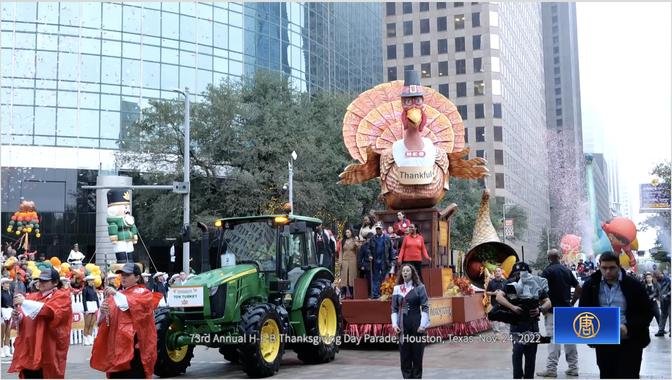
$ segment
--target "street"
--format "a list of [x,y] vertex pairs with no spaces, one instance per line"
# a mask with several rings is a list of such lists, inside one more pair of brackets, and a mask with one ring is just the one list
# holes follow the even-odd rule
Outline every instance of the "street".
[[[472,337],[473,342],[445,342],[429,346],[425,349],[423,378],[509,378],[512,374],[510,343],[489,343],[483,341],[492,338],[493,333],[489,331],[481,335]],[[280,370],[275,378],[401,378],[398,352],[394,346],[386,347],[361,347],[342,349],[333,362],[320,365],[303,365],[292,351],[286,351]],[[248,378],[238,365],[232,365],[222,358],[217,349],[207,349],[198,347],[195,351],[195,357],[183,378]],[[672,378],[670,363],[670,339],[667,335],[663,337],[653,337],[658,328],[653,321],[650,329],[652,342],[644,351],[641,373],[641,378],[656,379]],[[66,372],[66,378],[105,378],[104,374],[89,368],[90,347],[71,346],[68,358],[69,363]],[[595,363],[595,355],[592,349],[584,345],[578,345],[580,378],[599,378],[599,371]],[[544,369],[548,346],[540,345],[537,355],[536,372]],[[17,379],[16,374],[6,374],[10,360],[2,358],[2,378]],[[564,372],[568,367],[562,355],[558,371],[558,378],[566,378]]]

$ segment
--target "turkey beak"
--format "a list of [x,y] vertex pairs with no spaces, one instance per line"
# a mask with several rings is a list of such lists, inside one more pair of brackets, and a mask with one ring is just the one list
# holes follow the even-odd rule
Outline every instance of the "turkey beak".
[[413,108],[407,112],[407,117],[413,124],[417,126],[420,122],[422,119],[422,114],[421,110],[417,108]]

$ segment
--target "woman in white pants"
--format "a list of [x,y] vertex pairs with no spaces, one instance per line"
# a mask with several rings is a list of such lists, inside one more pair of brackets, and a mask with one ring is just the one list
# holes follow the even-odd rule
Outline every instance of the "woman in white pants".
[[12,303],[13,305],[13,295],[10,289],[10,284],[13,280],[7,278],[0,279],[2,295],[1,314],[1,324],[0,329],[2,334],[1,335],[0,358],[8,357],[12,355],[10,348],[11,315],[13,310]]

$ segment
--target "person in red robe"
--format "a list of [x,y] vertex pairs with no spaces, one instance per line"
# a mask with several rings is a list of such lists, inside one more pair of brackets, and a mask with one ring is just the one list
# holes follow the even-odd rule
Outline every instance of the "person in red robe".
[[72,308],[70,292],[66,290],[60,289],[60,279],[59,274],[55,269],[50,268],[40,272],[38,287],[39,291],[25,295],[17,294],[14,298],[14,310],[12,314],[12,323],[16,326],[17,334],[13,359],[8,373],[19,372],[19,378],[64,378],[72,323]]
[[139,266],[133,263],[127,263],[116,273],[121,275],[122,290],[117,291],[110,287],[105,290],[105,298],[99,310],[100,314],[98,321],[99,330],[94,342],[90,364],[92,368],[105,372],[108,378],[152,378],[157,356],[157,335],[153,313],[159,301],[152,294],[141,282],[141,272]]

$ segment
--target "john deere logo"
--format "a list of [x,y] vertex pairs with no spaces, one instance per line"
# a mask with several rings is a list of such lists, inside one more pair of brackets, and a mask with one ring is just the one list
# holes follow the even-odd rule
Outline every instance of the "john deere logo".
[[589,339],[595,337],[598,333],[600,329],[600,323],[599,319],[595,314],[588,312],[584,312],[575,317],[573,324],[573,329],[577,337],[584,339]]

